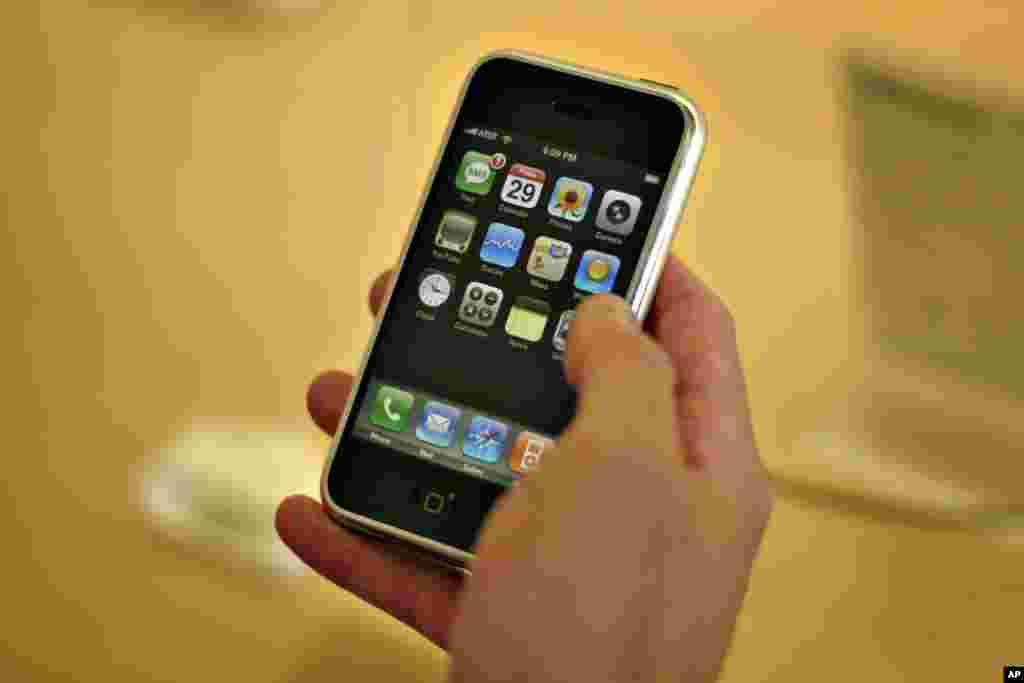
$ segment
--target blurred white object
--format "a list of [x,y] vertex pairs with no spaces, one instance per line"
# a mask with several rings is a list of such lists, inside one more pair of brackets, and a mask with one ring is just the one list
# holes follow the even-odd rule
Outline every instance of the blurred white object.
[[235,422],[199,422],[177,435],[171,443],[157,451],[142,475],[142,502],[148,517],[157,530],[183,547],[225,562],[234,570],[266,576],[300,576],[306,573],[305,567],[279,539],[274,528],[274,516],[277,505],[283,497],[294,493],[317,494],[320,471],[319,461],[313,454],[313,441],[309,431],[291,424],[280,428],[256,427]]

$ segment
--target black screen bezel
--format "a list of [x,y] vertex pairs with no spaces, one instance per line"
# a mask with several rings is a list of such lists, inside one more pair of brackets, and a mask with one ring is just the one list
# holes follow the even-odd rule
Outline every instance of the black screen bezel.
[[[473,73],[449,132],[454,135],[472,121],[507,131],[520,131],[566,149],[578,149],[645,168],[668,179],[690,124],[688,113],[673,99],[645,90],[637,90],[502,55],[482,62]],[[500,484],[443,468],[354,437],[352,433],[356,409],[346,423],[325,482],[325,495],[339,508],[410,532],[470,553],[486,513],[506,488]],[[410,482],[425,482],[427,488],[435,486],[457,492],[464,503],[443,520],[423,516],[404,498]],[[356,407],[363,401],[371,379],[365,371],[351,404]],[[396,482],[393,501],[381,489],[384,481]],[[422,205],[429,205],[435,184],[447,179],[434,177]],[[442,160],[452,142],[446,140]],[[372,349],[365,368],[372,367]]]

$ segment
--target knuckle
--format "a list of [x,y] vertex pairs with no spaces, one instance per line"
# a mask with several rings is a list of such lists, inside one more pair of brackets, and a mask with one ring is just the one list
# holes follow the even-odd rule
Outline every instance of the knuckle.
[[647,372],[664,373],[670,373],[673,369],[671,359],[667,352],[651,339],[640,333],[633,333],[625,331],[615,337],[608,339],[610,351],[609,365],[617,366],[631,373],[643,373]]
[[762,472],[750,488],[747,502],[750,516],[759,532],[763,532],[771,516],[772,511],[775,505],[775,491],[770,479],[766,472]]

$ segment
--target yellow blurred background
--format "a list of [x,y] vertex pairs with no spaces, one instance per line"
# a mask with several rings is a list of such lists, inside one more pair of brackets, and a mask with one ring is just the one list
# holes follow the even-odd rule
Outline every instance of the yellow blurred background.
[[[327,2],[319,12],[254,11],[242,1],[214,10],[199,0],[44,0],[4,4],[0,17],[5,80],[2,132],[4,215],[0,288],[12,324],[5,336],[6,473],[0,527],[5,545],[0,681],[442,680],[445,657],[411,631],[314,576],[270,572],[255,562],[224,563],[170,537],[140,502],[145,472],[182,434],[213,423],[221,435],[291,434],[296,470],[315,473],[326,443],[304,419],[304,387],[319,368],[355,368],[371,327],[364,296],[372,277],[394,261],[464,72],[484,50],[514,46],[609,70],[678,84],[703,106],[710,123],[710,144],[675,247],[720,292],[736,313],[764,458],[774,472],[798,477],[810,455],[790,446],[863,372],[863,330],[848,187],[841,56],[858,49],[1024,102],[1022,12],[1015,3],[826,3],[723,0],[711,3],[563,3]],[[996,681],[1004,664],[1024,662],[1020,617],[1024,610],[1024,545],[940,525],[911,524],[838,506],[785,497],[772,520],[723,681]],[[260,455],[259,442],[232,450],[222,467],[238,474]]]

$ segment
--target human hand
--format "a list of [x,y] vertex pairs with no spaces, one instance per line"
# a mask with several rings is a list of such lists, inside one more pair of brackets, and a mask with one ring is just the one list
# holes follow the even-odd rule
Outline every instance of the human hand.
[[[489,517],[479,542],[472,580],[423,564],[336,525],[311,499],[289,498],[277,515],[281,536],[305,560],[324,575],[409,624],[453,653],[453,676],[462,680],[646,679],[666,675],[704,680],[714,675],[725,652],[771,504],[770,488],[757,456],[731,318],[719,300],[675,258],[668,259],[645,336],[631,320],[620,299],[593,296],[581,306],[568,343],[567,375],[580,391],[579,413],[539,472],[505,495]],[[315,381],[309,393],[310,412],[321,427],[333,431],[352,379],[331,372]],[[387,280],[380,278],[371,292],[371,307],[379,304]]]

